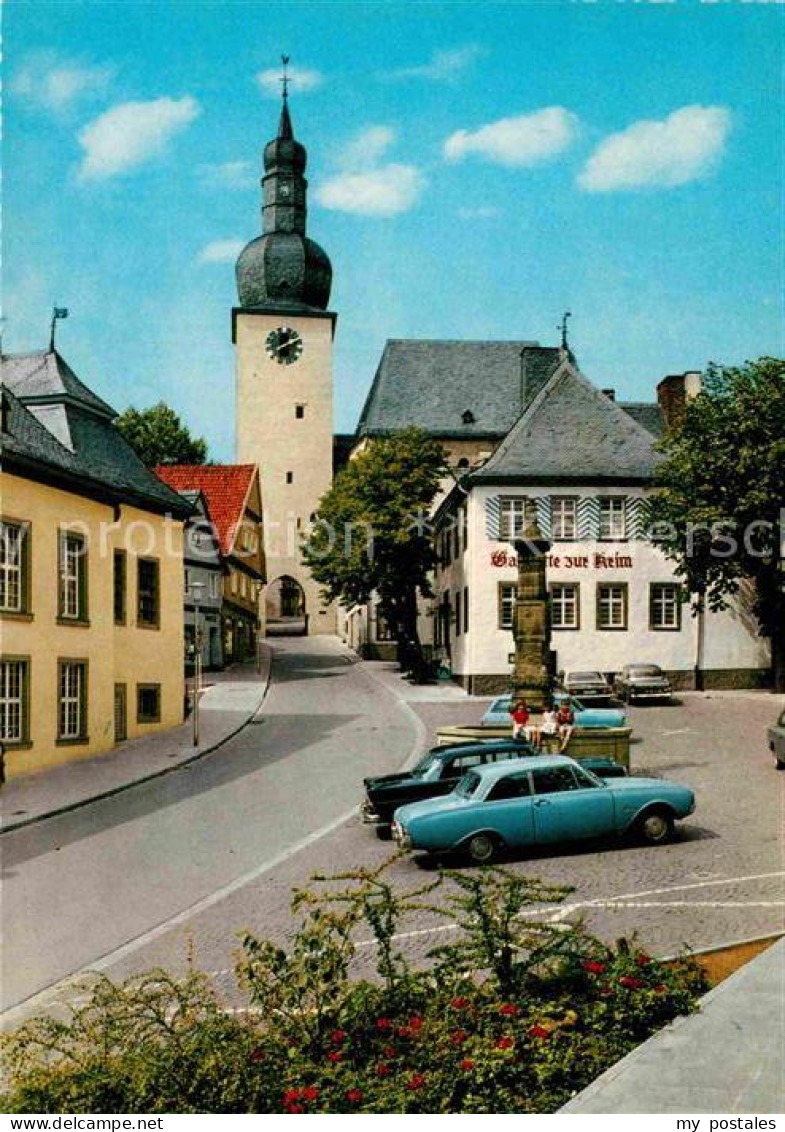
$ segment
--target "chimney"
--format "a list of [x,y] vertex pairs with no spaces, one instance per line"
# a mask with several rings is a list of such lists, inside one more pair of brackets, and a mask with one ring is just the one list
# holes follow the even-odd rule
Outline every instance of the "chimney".
[[683,418],[686,403],[697,397],[701,390],[701,373],[697,371],[688,371],[682,374],[668,375],[657,385],[657,399],[665,421],[666,429],[677,427]]
[[615,389],[611,388],[607,388],[600,391],[611,401],[615,401],[616,397]]

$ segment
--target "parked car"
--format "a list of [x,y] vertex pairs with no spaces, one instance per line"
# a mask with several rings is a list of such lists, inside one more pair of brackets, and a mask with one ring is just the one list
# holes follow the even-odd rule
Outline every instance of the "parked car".
[[567,671],[562,681],[565,692],[580,699],[586,704],[595,703],[607,703],[613,697],[613,689],[605,677],[599,671]]
[[646,842],[659,845],[671,836],[675,820],[691,814],[696,806],[693,790],[661,779],[626,777],[604,780],[566,756],[539,756],[501,762],[469,770],[452,794],[406,805],[394,812],[393,835],[400,846],[434,853],[465,852],[477,863],[490,863],[503,849],[512,849],[635,831]]
[[768,729],[769,746],[774,755],[777,769],[785,769],[785,711],[783,711],[779,718],[778,722]]
[[[407,803],[431,797],[442,796],[451,792],[469,769],[517,758],[536,756],[531,744],[521,740],[499,739],[437,747],[429,750],[415,766],[408,772],[365,778],[365,797],[361,805],[361,817],[363,822],[383,827],[390,825],[396,809]],[[597,756],[583,761],[593,772],[603,776],[624,776],[626,769],[609,758]]]
[[637,663],[624,666],[614,681],[614,689],[619,698],[628,703],[641,700],[670,700],[672,696],[671,684],[659,665]]
[[[557,705],[565,700],[569,701],[575,716],[575,725],[580,728],[608,728],[625,727],[627,717],[622,709],[605,709],[588,706],[581,700],[564,692],[555,692],[553,698]],[[482,726],[493,727],[507,726],[511,724],[510,711],[512,695],[504,695],[494,699],[480,721]]]

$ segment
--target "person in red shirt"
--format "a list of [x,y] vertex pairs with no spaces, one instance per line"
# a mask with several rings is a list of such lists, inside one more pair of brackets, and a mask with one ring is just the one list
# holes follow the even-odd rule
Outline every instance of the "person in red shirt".
[[510,712],[513,724],[513,739],[529,738],[529,730],[527,726],[530,716],[529,710],[524,700],[519,700],[513,704]]
[[564,751],[574,730],[575,720],[574,713],[568,700],[563,700],[559,706],[557,714],[557,721],[560,738],[561,739],[560,752]]

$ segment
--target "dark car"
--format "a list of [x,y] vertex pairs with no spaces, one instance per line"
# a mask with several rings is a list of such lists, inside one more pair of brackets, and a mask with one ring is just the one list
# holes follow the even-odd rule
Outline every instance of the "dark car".
[[646,700],[671,700],[672,690],[670,682],[659,665],[638,663],[625,665],[614,681],[614,689],[618,697],[628,703]]
[[[498,739],[436,747],[428,751],[411,770],[401,773],[366,778],[364,782],[366,794],[360,809],[363,822],[389,828],[395,809],[408,803],[451,793],[468,770],[518,757],[530,757],[536,754],[531,744],[520,740]],[[601,777],[614,777],[626,775],[625,768],[609,759],[599,757],[583,760],[583,764]]]
[[777,723],[771,726],[768,730],[769,745],[775,759],[776,765],[778,769],[785,769],[785,711],[783,711]]
[[568,694],[578,698],[587,704],[606,703],[613,697],[613,690],[604,676],[598,671],[569,671],[564,674],[563,685],[565,690]]

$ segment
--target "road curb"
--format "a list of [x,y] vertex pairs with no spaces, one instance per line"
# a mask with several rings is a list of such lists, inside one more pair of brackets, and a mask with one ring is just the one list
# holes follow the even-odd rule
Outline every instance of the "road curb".
[[218,750],[235,737],[256,718],[263,705],[269,690],[273,663],[273,653],[270,649],[266,675],[260,683],[261,691],[259,699],[253,709],[240,724],[216,742],[179,762],[121,784],[112,788],[31,817],[3,826],[0,830],[0,837],[19,830],[85,807],[99,801],[113,797],[128,790],[178,771],[197,762]]

